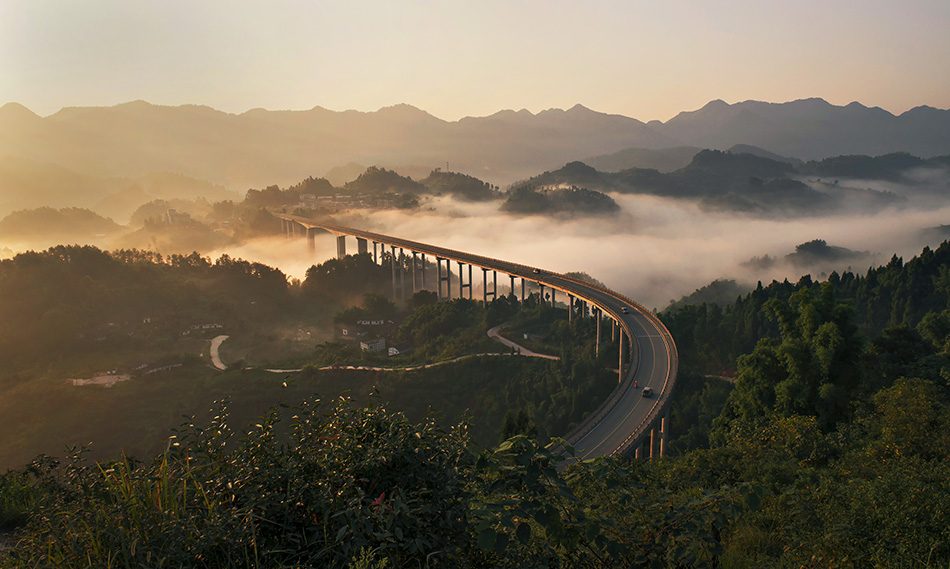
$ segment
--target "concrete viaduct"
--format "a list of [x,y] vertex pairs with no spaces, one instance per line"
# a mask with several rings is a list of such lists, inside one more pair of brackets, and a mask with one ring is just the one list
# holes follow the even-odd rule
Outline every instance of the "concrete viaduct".
[[[575,311],[583,317],[590,316],[596,319],[597,350],[604,340],[601,328],[608,322],[611,328],[611,339],[619,341],[620,352],[618,385],[608,398],[579,426],[563,438],[574,447],[578,459],[621,454],[642,458],[665,455],[669,425],[669,405],[677,373],[678,355],[670,333],[652,312],[618,293],[582,280],[532,267],[292,215],[278,214],[283,230],[288,237],[306,237],[311,251],[315,251],[315,235],[327,231],[336,237],[338,258],[346,255],[346,237],[356,238],[357,252],[369,254],[371,242],[373,259],[379,261],[388,246],[392,257],[394,299],[406,299],[408,290],[432,289],[425,282],[427,256],[436,262],[436,282],[432,283],[440,299],[453,297],[450,263],[457,263],[458,297],[472,298],[473,266],[482,271],[482,301],[497,297],[497,277],[500,272],[509,277],[511,294],[516,294],[516,280],[520,282],[520,296],[524,301],[526,282],[539,286],[541,302],[546,302],[546,290],[550,290],[550,300],[553,306],[559,291],[567,299],[569,318],[573,318]],[[646,386],[654,391],[653,397],[642,397]]]

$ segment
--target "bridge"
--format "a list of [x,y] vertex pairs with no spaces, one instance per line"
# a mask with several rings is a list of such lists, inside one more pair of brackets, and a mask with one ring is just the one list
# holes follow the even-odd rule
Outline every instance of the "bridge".
[[[338,257],[346,256],[346,238],[355,238],[358,253],[368,253],[371,242],[373,259],[378,262],[390,247],[394,299],[407,299],[407,291],[426,289],[426,263],[434,258],[436,266],[434,287],[440,299],[453,297],[451,263],[457,263],[457,293],[459,298],[473,295],[473,267],[482,271],[482,301],[497,297],[498,272],[509,276],[511,294],[516,294],[516,280],[520,285],[521,301],[525,299],[527,283],[539,288],[541,302],[547,302],[546,289],[553,307],[559,291],[567,299],[569,319],[577,312],[582,317],[594,317],[596,324],[596,350],[604,343],[604,327],[609,325],[611,338],[619,342],[619,374],[617,386],[608,398],[575,429],[562,438],[574,447],[578,459],[624,454],[639,458],[665,455],[669,428],[669,405],[677,373],[678,357],[675,345],[668,330],[652,312],[615,291],[572,277],[528,266],[293,215],[278,214],[282,228],[288,237],[305,237],[314,252],[316,234],[328,232],[335,236]],[[644,388],[654,391],[652,396],[644,397]]]

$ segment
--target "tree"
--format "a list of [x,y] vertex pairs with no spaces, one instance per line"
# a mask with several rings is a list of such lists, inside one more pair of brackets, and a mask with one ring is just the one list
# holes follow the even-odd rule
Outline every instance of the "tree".
[[832,285],[824,283],[818,296],[808,288],[800,289],[785,303],[775,299],[769,301],[768,306],[772,316],[779,323],[781,339],[760,339],[751,355],[739,357],[737,378],[725,412],[717,421],[717,430],[721,436],[731,421],[750,422],[774,414],[779,416],[812,415],[816,417],[821,428],[827,431],[849,414],[851,395],[860,382],[859,358],[863,344],[851,319],[850,306],[836,302]]

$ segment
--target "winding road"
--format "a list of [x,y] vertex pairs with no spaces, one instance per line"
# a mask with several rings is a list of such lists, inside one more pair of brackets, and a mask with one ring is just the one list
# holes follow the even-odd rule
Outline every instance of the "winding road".
[[[355,237],[364,252],[368,241],[381,245],[435,257],[440,261],[450,261],[499,272],[571,295],[588,303],[601,314],[615,320],[621,329],[621,347],[627,337],[627,346],[621,348],[622,359],[618,385],[611,395],[576,429],[564,437],[574,448],[579,459],[618,454],[632,454],[638,456],[663,455],[668,428],[667,412],[677,373],[678,355],[670,333],[652,312],[617,292],[576,278],[524,265],[293,215],[279,214],[279,218],[290,236],[296,235],[298,226],[304,230],[299,233],[312,241],[317,230],[329,231],[338,238],[338,255],[345,252],[345,236]],[[655,394],[651,397],[643,397],[643,387],[650,387]]]

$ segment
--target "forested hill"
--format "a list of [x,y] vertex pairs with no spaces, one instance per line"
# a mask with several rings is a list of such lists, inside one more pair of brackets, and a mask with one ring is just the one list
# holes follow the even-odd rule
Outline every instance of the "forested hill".
[[925,247],[921,254],[906,262],[895,255],[887,265],[869,269],[864,275],[847,272],[831,274],[825,283],[815,281],[809,276],[803,277],[796,283],[774,281],[765,287],[760,283],[754,291],[738,298],[733,305],[722,307],[715,304],[705,304],[677,307],[661,316],[673,335],[685,364],[709,370],[734,371],[738,356],[752,352],[758,340],[769,337],[778,338],[782,323],[775,317],[778,304],[788,305],[795,294],[807,290],[816,295],[827,287],[836,300],[847,302],[853,312],[853,322],[866,338],[875,338],[891,328],[902,327],[913,335],[918,328],[927,340],[937,341],[947,333],[936,328],[938,319],[946,325],[950,316],[950,242],[944,242],[934,250]]
[[[718,211],[725,210],[766,216],[783,215],[821,215],[836,211],[849,211],[855,208],[873,210],[903,201],[908,196],[926,195],[945,200],[943,188],[948,178],[947,157],[937,157],[926,160],[903,153],[876,156],[843,156],[797,165],[781,160],[744,152],[725,152],[714,150],[702,150],[695,154],[690,163],[674,171],[666,172],[645,168],[631,168],[613,173],[600,171],[582,162],[571,162],[559,169],[545,172],[520,184],[537,188],[576,185],[600,191],[639,194],[649,194],[697,201],[704,209]],[[908,185],[905,196],[863,187],[851,187],[846,180],[884,180]],[[918,179],[924,172],[938,182],[927,184]]]

